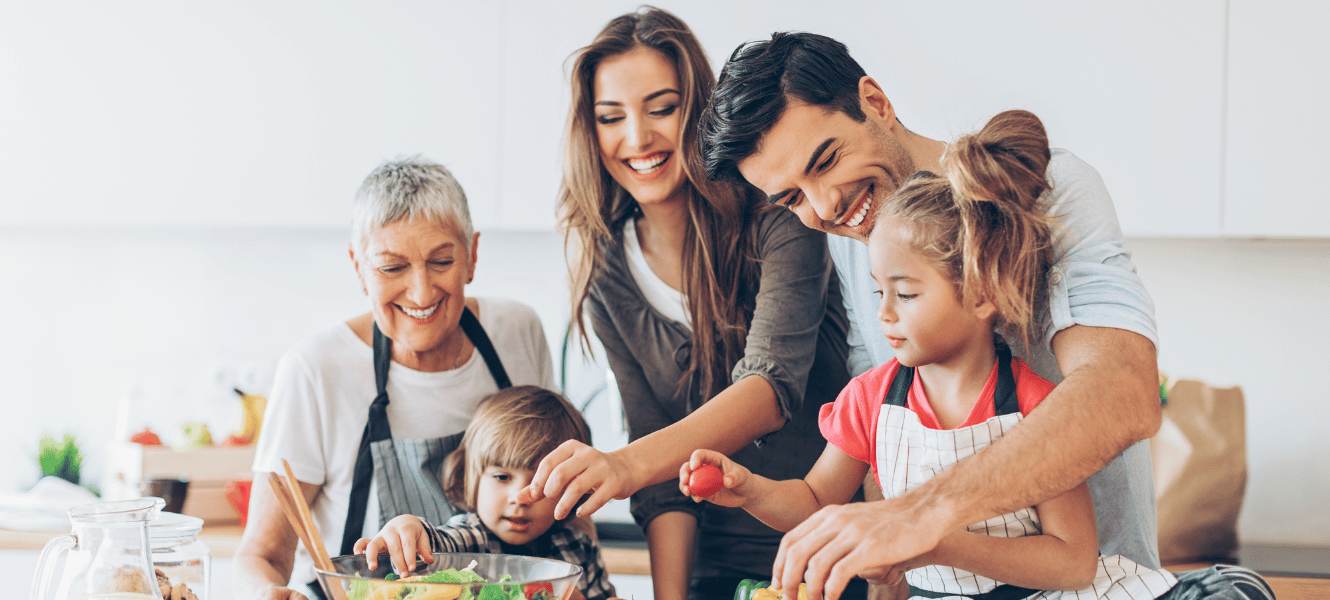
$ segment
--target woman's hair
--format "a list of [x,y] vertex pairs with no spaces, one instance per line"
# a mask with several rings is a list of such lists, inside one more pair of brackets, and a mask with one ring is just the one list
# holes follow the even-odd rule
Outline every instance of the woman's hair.
[[474,232],[464,191],[448,169],[417,155],[386,162],[378,167],[365,179],[356,195],[352,211],[352,243],[357,252],[363,252],[368,235],[379,228],[403,219],[426,218],[441,225],[456,227],[468,246]]
[[1036,303],[1041,301],[1052,259],[1053,222],[1040,198],[1051,186],[1046,174],[1051,152],[1042,122],[1029,111],[1013,110],[997,114],[979,132],[964,136],[948,149],[942,160],[944,176],[918,171],[898,190],[877,218],[896,217],[904,226],[896,232],[909,248],[937,264],[956,286],[962,304],[969,307],[986,300],[995,305],[998,328],[1018,331],[1022,342],[1029,347],[1029,328]]
[[534,470],[541,459],[567,440],[575,440],[591,445],[591,434],[588,425],[578,410],[560,394],[537,386],[521,385],[507,388],[488,396],[480,402],[459,446],[446,458],[441,477],[445,494],[449,501],[462,510],[474,512],[479,481],[484,469],[491,467]]
[[713,73],[697,40],[684,22],[667,11],[646,7],[611,20],[590,45],[576,52],[571,79],[572,99],[566,128],[564,173],[558,197],[558,208],[570,261],[573,318],[570,325],[581,335],[585,348],[590,341],[583,323],[583,304],[603,260],[606,245],[623,243],[618,236],[627,220],[641,215],[637,202],[613,179],[602,164],[594,114],[594,79],[601,61],[644,46],[660,53],[674,63],[681,85],[680,130],[676,155],[682,157],[689,216],[682,255],[682,289],[691,315],[693,340],[690,364],[678,384],[683,388],[696,378],[704,400],[728,385],[730,369],[742,358],[758,275],[750,224],[753,214],[764,205],[751,187],[708,181],[702,167],[697,125],[714,86]]

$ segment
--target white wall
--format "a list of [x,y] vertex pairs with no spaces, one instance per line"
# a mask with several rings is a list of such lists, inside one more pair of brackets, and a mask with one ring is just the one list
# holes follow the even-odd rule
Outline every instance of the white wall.
[[[497,145],[501,2],[222,2],[180,3],[145,0],[128,3],[24,1],[0,3],[0,140],[0,196],[16,200],[0,216],[0,224],[344,226],[353,189],[374,163],[402,154],[425,153],[449,165],[471,194],[491,199],[498,195]],[[495,205],[485,205],[477,218],[493,223]]]
[[[561,128],[566,116],[566,59],[609,19],[637,7],[637,0],[446,2],[399,0],[368,5],[304,0],[180,4],[150,0],[124,5],[78,0],[56,4],[31,1],[0,3],[0,138],[0,196],[29,199],[0,214],[0,224],[341,226],[349,189],[369,164],[395,155],[422,152],[454,168],[472,196],[493,201],[477,209],[477,222],[488,228],[549,230],[555,217],[549,199],[558,181]],[[1221,192],[1226,175],[1224,145],[1228,2],[1211,0],[1123,0],[1105,3],[1070,3],[1054,0],[912,2],[900,0],[744,1],[674,0],[662,4],[690,23],[717,68],[736,45],[781,30],[811,30],[841,39],[892,99],[902,120],[915,131],[943,140],[976,128],[995,112],[1011,108],[1032,109],[1046,121],[1055,143],[1080,153],[1113,181],[1124,228],[1130,234],[1204,236],[1226,233]],[[1260,50],[1267,38],[1284,39],[1278,29],[1243,28],[1233,55],[1237,65],[1283,64],[1290,49]],[[1247,132],[1287,95],[1278,82],[1256,79],[1260,93],[1233,107],[1237,132]],[[1244,137],[1256,147],[1281,147],[1286,138],[1257,129]],[[1323,23],[1321,15],[1288,9],[1275,22]],[[1308,217],[1327,215],[1321,205],[1294,194],[1292,200]],[[1301,154],[1310,165],[1326,157],[1314,144]],[[1247,234],[1280,234],[1280,229],[1233,227]],[[1230,198],[1255,207],[1262,198],[1239,193]],[[1276,111],[1285,129],[1305,124]],[[1248,164],[1277,167],[1235,151]],[[79,177],[63,176],[70,163],[79,165]],[[1313,224],[1298,235],[1330,232]]]
[[1218,386],[1242,385],[1245,394],[1249,480],[1240,525],[1241,537],[1248,542],[1285,543],[1330,547],[1330,443],[1324,429],[1330,424],[1330,391],[1317,380],[1330,355],[1324,342],[1330,331],[1330,241],[1271,241],[1159,240],[1129,239],[1138,269],[1156,303],[1160,339],[1159,365],[1172,378],[1197,378]]

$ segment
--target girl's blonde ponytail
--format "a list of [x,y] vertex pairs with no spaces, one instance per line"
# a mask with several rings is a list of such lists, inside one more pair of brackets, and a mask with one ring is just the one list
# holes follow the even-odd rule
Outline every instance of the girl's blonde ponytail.
[[1052,187],[1046,173],[1052,156],[1042,122],[1029,111],[1011,110],[993,117],[980,132],[964,136],[947,149],[942,161],[943,177],[921,172],[903,185],[884,212],[905,222],[904,236],[916,251],[940,264],[956,285],[963,304],[974,307],[987,300],[995,306],[999,327],[1017,332],[1027,347],[1036,304],[1041,304],[1047,289],[1047,273],[1052,264],[1052,221],[1040,198]]

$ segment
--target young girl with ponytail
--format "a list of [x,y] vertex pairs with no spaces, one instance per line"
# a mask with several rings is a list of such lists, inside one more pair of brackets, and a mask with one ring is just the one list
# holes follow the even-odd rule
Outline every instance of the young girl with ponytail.
[[[1028,111],[1008,111],[994,117],[983,129],[950,146],[942,162],[943,174],[915,172],[881,209],[868,243],[872,277],[882,299],[877,318],[897,358],[852,380],[835,402],[821,407],[820,428],[829,443],[814,469],[802,480],[776,481],[755,475],[716,452],[699,449],[681,469],[681,487],[686,492],[689,473],[707,463],[722,467],[723,489],[704,499],[717,504],[741,507],[774,528],[787,532],[824,506],[848,502],[869,467],[888,498],[898,496],[984,448],[1017,425],[1054,387],[1012,354],[1006,342],[1029,344],[1038,300],[1045,297],[1055,227],[1040,199],[1052,185],[1045,176],[1051,153],[1041,121]],[[1099,555],[1094,510],[1085,483],[1062,495],[951,533],[931,552],[891,569],[889,581],[909,580],[911,596],[1130,598],[1154,598],[1168,592],[1178,581],[1166,571],[1148,569],[1120,556]]]

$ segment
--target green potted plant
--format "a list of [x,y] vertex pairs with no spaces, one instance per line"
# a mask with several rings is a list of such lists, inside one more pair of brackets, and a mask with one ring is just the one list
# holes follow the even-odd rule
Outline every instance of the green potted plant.
[[80,472],[83,456],[75,436],[71,434],[65,434],[62,441],[48,434],[44,434],[40,437],[37,461],[44,476],[53,476],[58,477],[76,485],[80,483]]

